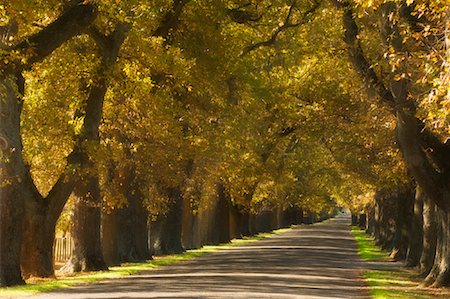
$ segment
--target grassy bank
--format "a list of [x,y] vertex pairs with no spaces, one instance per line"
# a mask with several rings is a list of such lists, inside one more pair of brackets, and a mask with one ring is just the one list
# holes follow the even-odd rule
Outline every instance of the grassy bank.
[[416,299],[439,298],[450,298],[450,292],[446,289],[441,290],[437,289],[419,287],[420,281],[416,276],[415,272],[404,268],[397,263],[393,263],[389,257],[388,253],[383,251],[375,244],[374,240],[363,231],[356,227],[352,227],[352,234],[358,244],[358,251],[362,260],[370,262],[366,264],[366,269],[364,272],[364,277],[369,287],[371,297],[375,299]]
[[188,260],[213,252],[236,246],[249,244],[290,230],[291,229],[281,229],[268,233],[263,233],[250,237],[246,237],[242,239],[235,239],[228,243],[215,246],[205,246],[199,249],[189,250],[181,254],[164,256],[155,256],[153,260],[143,263],[126,264],[116,267],[110,267],[110,271],[104,271],[88,273],[82,273],[71,276],[64,276],[48,279],[31,279],[27,281],[27,285],[7,288],[0,288],[0,298],[6,298],[17,297],[33,295],[39,293],[67,287],[83,283],[90,283],[106,279],[113,279],[138,273],[139,272]]

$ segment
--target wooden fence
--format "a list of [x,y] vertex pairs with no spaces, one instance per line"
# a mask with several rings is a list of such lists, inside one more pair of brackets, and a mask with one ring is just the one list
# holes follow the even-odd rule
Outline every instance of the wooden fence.
[[73,247],[73,241],[71,237],[67,236],[68,237],[59,237],[55,238],[53,249],[54,251],[54,262],[57,263],[61,263],[65,262],[69,260],[71,256]]

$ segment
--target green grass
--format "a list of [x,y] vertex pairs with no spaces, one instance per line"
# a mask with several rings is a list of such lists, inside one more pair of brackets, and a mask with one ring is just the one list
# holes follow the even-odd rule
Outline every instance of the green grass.
[[356,227],[352,227],[352,234],[358,244],[358,252],[363,260],[368,261],[385,261],[389,259],[389,256],[384,252],[377,246],[375,244],[374,240],[362,230],[361,230]]
[[364,277],[369,289],[371,297],[375,299],[416,299],[439,298],[448,298],[448,293],[444,294],[440,291],[419,287],[419,283],[414,277],[414,273],[405,269],[399,267],[393,264],[391,267],[385,264],[391,262],[388,253],[380,249],[375,243],[373,239],[363,231],[356,227],[352,227],[352,234],[357,242],[358,246],[358,252],[362,260],[372,262],[379,262],[384,264],[383,267],[377,266],[376,263],[372,265],[368,264],[368,268],[364,272]]
[[26,285],[4,288],[0,288],[0,298],[27,296],[84,283],[91,283],[102,280],[109,279],[113,279],[135,274],[139,272],[188,260],[210,253],[236,246],[243,245],[255,242],[290,230],[290,228],[285,229],[281,229],[268,233],[263,233],[250,237],[245,237],[242,239],[234,239],[229,243],[211,246],[207,246],[197,249],[189,250],[181,254],[162,256],[155,256],[154,259],[144,263],[134,263],[126,264],[116,267],[110,267],[108,271],[103,271],[77,274],[72,276],[63,276],[55,278],[45,279],[32,279],[28,280]]

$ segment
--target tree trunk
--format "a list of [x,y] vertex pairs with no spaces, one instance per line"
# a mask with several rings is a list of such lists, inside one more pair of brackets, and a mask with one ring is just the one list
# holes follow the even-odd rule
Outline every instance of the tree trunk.
[[302,208],[298,208],[294,207],[295,210],[294,215],[294,220],[293,224],[295,224],[296,225],[305,223],[304,216],[304,212]]
[[450,240],[449,236],[450,232],[450,218],[448,213],[439,208],[437,210],[438,217],[438,221],[436,253],[433,267],[423,283],[426,285],[432,285],[433,287],[437,287],[448,286],[450,282]]
[[238,207],[234,204],[230,203],[229,206],[229,225],[230,239],[233,239],[242,238],[242,236],[239,227],[239,216],[240,218]]
[[93,175],[85,181],[80,182],[74,189],[73,195],[76,201],[72,223],[72,235],[74,242],[74,249],[71,258],[61,270],[64,273],[68,273],[84,271],[95,271],[108,269],[103,256],[100,236],[101,220],[101,202],[99,185],[97,176]]
[[414,205],[414,213],[409,232],[409,241],[406,260],[406,267],[415,267],[419,265],[420,259],[422,253],[423,247],[423,193],[417,185],[416,190]]
[[219,244],[226,243],[230,242],[230,233],[229,228],[230,224],[229,217],[229,209],[230,201],[229,196],[227,192],[222,183],[217,183],[217,193],[216,204],[214,208],[214,214],[215,216],[210,219],[209,226],[209,240],[211,244]]
[[413,193],[408,190],[406,191],[400,192],[395,203],[395,228],[392,249],[391,257],[397,260],[402,260],[406,258],[406,256],[408,245],[409,232],[411,225],[411,221],[413,213],[414,207],[414,197]]
[[424,195],[423,202],[423,249],[422,254],[420,258],[420,275],[424,277],[428,275],[431,270],[433,266],[436,252],[437,238],[437,228],[436,211],[436,207],[434,203]]
[[238,222],[240,235],[244,237],[245,236],[251,236],[252,234],[252,232],[250,226],[250,213],[247,211],[243,209],[242,209],[238,211]]
[[365,214],[359,214],[358,217],[358,225],[360,229],[365,230],[366,230],[367,226],[367,215]]
[[54,275],[53,256],[53,246],[55,235],[56,220],[55,220],[50,217],[46,202],[43,198],[38,200],[31,200],[26,203],[27,216],[25,217],[24,226],[24,234],[22,243],[21,266],[24,277],[50,277]]
[[358,215],[353,213],[351,215],[351,225],[353,226],[357,226],[358,224]]
[[283,217],[283,208],[279,207],[277,207],[275,211],[272,213],[274,213],[273,217],[272,226],[272,230],[276,230],[282,227]]
[[134,195],[128,196],[128,206],[120,209],[116,209],[109,213],[104,213],[102,219],[102,246],[105,259],[108,265],[116,265],[127,262],[141,262],[150,258],[150,253],[148,249],[147,219],[148,215],[142,204],[142,200],[137,193]]
[[22,236],[22,222],[24,215],[24,204],[28,189],[24,183],[26,176],[26,170],[22,158],[22,146],[20,132],[20,118],[21,106],[20,98],[17,94],[16,78],[13,76],[0,78],[0,177],[0,286],[8,286],[24,284],[21,274],[20,265],[20,256]]
[[367,221],[367,227],[366,232],[371,235],[374,235],[375,227],[376,223],[375,218],[375,207],[373,204],[369,209],[369,211],[367,215],[368,220]]
[[185,252],[181,242],[182,226],[183,200],[181,190],[178,188],[169,188],[167,192],[170,203],[169,210],[163,215],[158,216],[157,220],[152,222],[150,226],[150,231],[153,254],[175,254]]
[[190,200],[188,199],[183,198],[183,214],[182,219],[183,217],[182,224],[182,244],[185,249],[192,249],[196,248],[194,244],[194,215],[192,209]]
[[263,211],[256,215],[255,220],[255,224],[257,232],[270,232],[272,229],[272,215],[271,211]]

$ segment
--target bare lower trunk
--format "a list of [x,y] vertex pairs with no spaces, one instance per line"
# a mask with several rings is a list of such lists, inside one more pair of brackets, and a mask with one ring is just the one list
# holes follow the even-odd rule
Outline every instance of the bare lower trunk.
[[367,214],[367,227],[366,232],[371,235],[375,234],[374,233],[376,223],[375,220],[375,207],[373,206],[371,206]]
[[[316,219],[315,219],[316,217],[314,213],[312,212],[307,211],[306,213],[306,217],[304,219],[304,223],[307,224],[311,224],[315,223]],[[356,224],[354,225],[357,225],[357,221],[356,219]],[[357,217],[356,218],[357,220]]]
[[365,214],[359,214],[358,217],[358,225],[360,229],[365,230],[367,229],[367,215]]
[[302,208],[299,208],[295,207],[294,218],[294,222],[292,223],[296,225],[304,223],[304,212]]
[[424,282],[425,285],[432,285],[433,287],[437,287],[448,286],[450,281],[450,240],[449,236],[450,232],[450,220],[449,213],[445,212],[438,208],[438,223],[436,253],[433,266],[430,272],[426,278]]
[[101,219],[101,203],[99,186],[97,177],[93,176],[87,179],[87,182],[81,182],[74,190],[74,194],[76,201],[73,218],[72,235],[74,242],[74,249],[71,258],[61,270],[66,273],[85,271],[90,271],[107,270],[102,251],[100,235]]
[[233,204],[229,203],[229,229],[230,239],[242,238],[242,236],[239,229],[239,211],[237,206]]
[[414,205],[414,212],[409,232],[409,241],[406,260],[406,267],[415,267],[419,265],[420,259],[422,253],[423,247],[423,193],[418,186],[416,190]]
[[116,265],[127,262],[139,262],[144,261],[150,258],[150,254],[148,248],[147,219],[148,215],[139,198],[129,198],[129,202],[127,207],[115,210],[109,213],[104,213],[102,219],[102,246],[105,259],[108,265]]
[[216,204],[214,208],[214,216],[210,219],[209,226],[208,231],[209,229],[208,238],[210,244],[218,244],[227,243],[230,241],[229,220],[229,209],[230,201],[229,196],[222,183],[217,183],[217,193]]
[[391,257],[397,260],[402,260],[406,258],[407,251],[409,239],[409,232],[411,225],[411,221],[413,213],[414,207],[414,194],[410,190],[406,190],[399,193],[397,199],[395,203],[395,209],[394,220],[395,226]]
[[44,200],[40,199],[41,200],[29,201],[25,204],[29,205],[33,205],[33,207],[27,207],[30,211],[26,213],[29,216],[25,217],[24,226],[24,235],[22,245],[21,264],[22,272],[25,277],[50,277],[54,275],[53,258],[53,247],[55,232],[56,221],[49,220],[47,206]]
[[171,203],[168,211],[164,215],[160,215],[157,220],[151,223],[150,228],[151,242],[152,246],[151,250],[153,254],[169,254],[180,253],[184,251],[181,240],[182,226],[183,200],[181,190],[178,188],[170,188],[166,191],[168,192],[168,197]]
[[420,275],[424,277],[428,275],[433,265],[436,253],[437,233],[436,206],[428,197],[424,197],[423,204],[423,249],[422,254],[420,258]]
[[182,229],[182,244],[185,249],[193,249],[197,247],[194,244],[194,213],[192,209],[190,200],[188,199],[183,198],[183,202]]
[[22,159],[22,147],[20,133],[20,116],[21,106],[17,91],[16,78],[12,76],[8,78],[0,78],[0,186],[0,286],[9,286],[23,284],[20,267],[20,256],[22,236],[22,223],[24,215],[24,204],[27,193],[27,187],[24,183],[25,179],[25,166]]
[[252,235],[252,232],[250,226],[250,214],[248,211],[244,210],[240,210],[238,213],[238,222],[240,235],[244,237],[244,236],[248,236]]
[[255,222],[256,231],[259,233],[260,232],[270,232],[272,229],[272,212],[270,211],[263,211],[256,215]]

